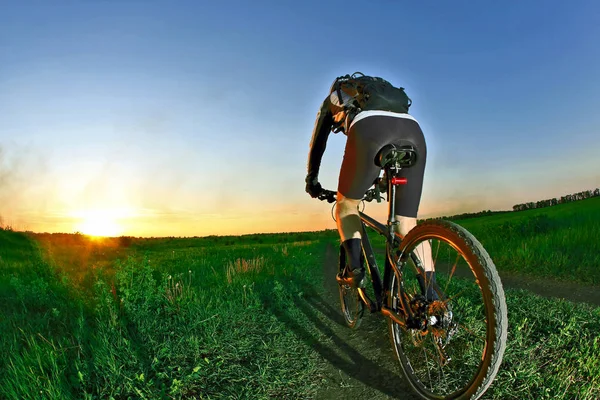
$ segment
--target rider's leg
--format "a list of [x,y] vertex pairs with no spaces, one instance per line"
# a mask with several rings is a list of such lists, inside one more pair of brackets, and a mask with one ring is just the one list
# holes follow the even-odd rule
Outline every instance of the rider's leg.
[[[436,282],[435,270],[430,243],[427,241],[416,246],[414,252],[423,265],[425,272],[425,277],[418,275],[417,277],[421,290],[429,301],[439,299],[437,293],[433,290],[433,286]],[[417,219],[413,217],[408,217],[399,215],[395,215],[395,220],[399,222],[396,226],[396,232],[403,238],[413,228],[417,225]]]
[[346,252],[349,263],[351,274],[357,283],[361,280],[364,275],[364,268],[360,261],[362,249],[361,244],[361,221],[358,212],[358,208],[359,200],[348,198],[338,192],[337,196],[336,217],[336,221],[342,244]]
[[354,238],[361,239],[361,222],[358,211],[359,200],[347,198],[338,192],[337,194],[336,217],[336,222],[341,239],[344,241]]
[[[415,250],[415,253],[422,263],[425,271],[434,271],[434,263],[433,263],[431,247],[429,242],[423,242],[417,246]],[[395,215],[395,220],[399,222],[396,226],[396,231],[400,236],[402,238],[413,228],[417,225],[417,218],[403,216],[399,215]]]

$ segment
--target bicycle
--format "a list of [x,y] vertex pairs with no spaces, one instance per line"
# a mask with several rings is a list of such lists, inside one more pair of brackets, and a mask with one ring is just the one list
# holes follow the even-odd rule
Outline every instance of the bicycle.
[[[364,195],[362,204],[375,200],[381,203],[383,191],[387,192],[388,218],[385,225],[359,210],[362,227],[362,260],[366,267],[365,278],[354,288],[345,277],[347,265],[344,248],[340,246],[338,281],[342,313],[349,328],[358,328],[366,306],[372,313],[379,312],[387,318],[392,347],[399,362],[403,373],[413,390],[423,399],[478,399],[490,387],[498,372],[506,346],[508,323],[504,291],[493,261],[478,240],[464,228],[453,222],[442,220],[426,221],[417,225],[402,239],[395,231],[394,208],[397,185],[405,184],[406,180],[398,176],[401,168],[410,168],[416,161],[419,153],[411,143],[402,142],[383,147],[373,161],[385,172]],[[367,226],[385,238],[384,276],[382,280],[373,248],[367,234]],[[426,281],[423,258],[428,243],[436,274],[435,283]],[[336,191],[324,190],[317,198],[332,203],[336,201]],[[370,276],[372,294],[368,295],[366,282]],[[450,255],[455,250],[457,257]]]

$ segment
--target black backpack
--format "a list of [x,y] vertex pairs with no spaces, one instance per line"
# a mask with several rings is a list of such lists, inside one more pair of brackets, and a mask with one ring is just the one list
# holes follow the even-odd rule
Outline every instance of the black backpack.
[[360,72],[356,72],[351,75],[339,76],[332,85],[330,93],[336,93],[338,99],[346,100],[341,105],[347,115],[345,123],[346,127],[359,111],[376,110],[390,111],[400,113],[407,113],[412,101],[407,95],[402,87],[397,88],[383,78],[366,76]]

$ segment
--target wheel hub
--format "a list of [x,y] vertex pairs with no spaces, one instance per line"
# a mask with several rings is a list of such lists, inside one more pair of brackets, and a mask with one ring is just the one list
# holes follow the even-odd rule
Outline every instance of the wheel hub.
[[407,319],[407,328],[415,330],[419,330],[423,332],[430,332],[436,336],[446,337],[450,328],[453,327],[453,314],[449,305],[442,301],[438,300],[428,302],[423,296],[417,295],[410,302],[410,307],[414,317]]

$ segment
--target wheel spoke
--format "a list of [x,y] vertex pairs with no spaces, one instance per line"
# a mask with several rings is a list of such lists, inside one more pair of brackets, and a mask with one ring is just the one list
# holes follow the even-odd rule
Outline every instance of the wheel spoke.
[[[424,365],[426,365],[426,367],[429,363],[427,359],[427,350],[424,346],[423,349],[425,361]],[[431,379],[431,375],[429,369],[430,368],[427,368],[427,372],[430,384],[434,381]],[[431,385],[431,390],[433,390],[433,388]]]
[[433,257],[434,265],[436,264],[438,256],[439,250],[441,245],[441,241],[438,240],[437,243],[437,245],[435,257]]
[[[470,289],[467,288],[465,289],[464,289],[460,292],[451,296],[452,297],[446,297],[446,300],[443,301],[444,304],[448,304],[449,303],[453,300],[461,297],[459,297],[459,296],[465,293]],[[446,287],[445,293],[448,293],[447,289]]]
[[473,336],[478,339],[483,341],[487,340],[483,337],[482,337],[476,333],[472,330],[467,327],[463,324],[457,324],[457,327],[459,327],[463,329],[463,330],[467,332],[472,336]]
[[451,273],[449,275],[448,280],[446,284],[445,292],[447,292],[449,286],[453,276],[455,274],[458,263],[460,256],[460,254],[457,254],[456,259],[452,267]]

